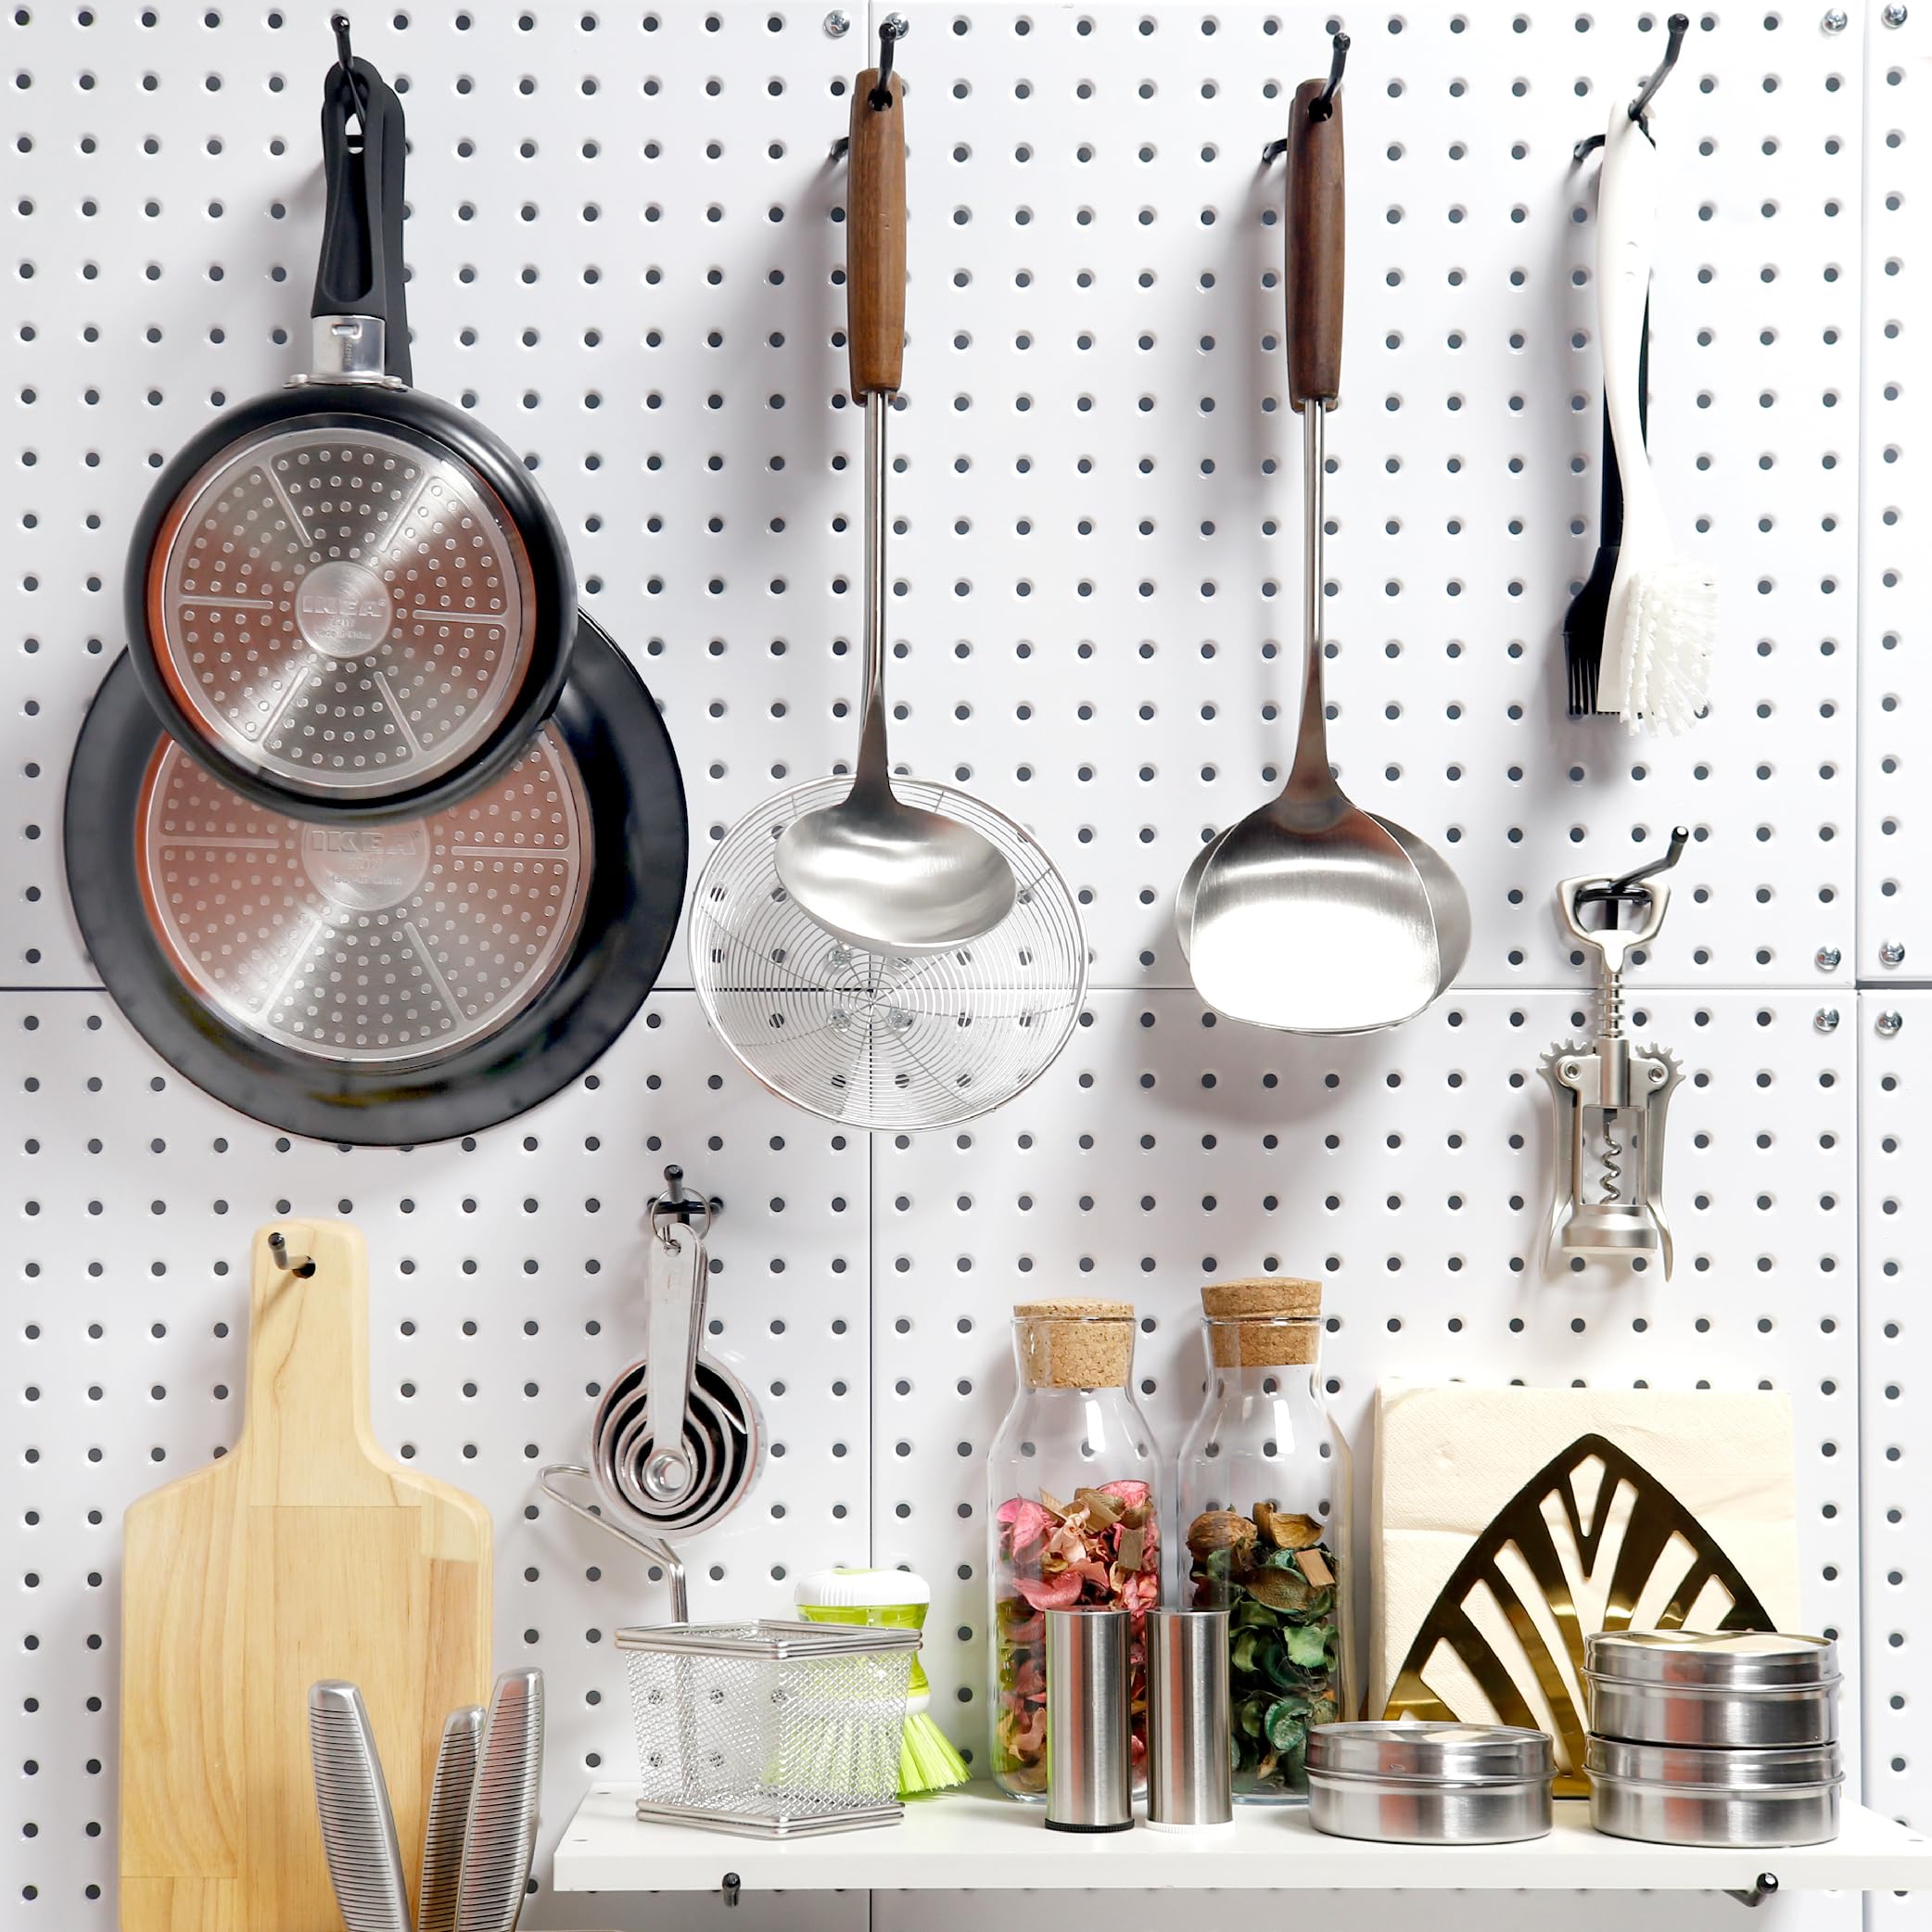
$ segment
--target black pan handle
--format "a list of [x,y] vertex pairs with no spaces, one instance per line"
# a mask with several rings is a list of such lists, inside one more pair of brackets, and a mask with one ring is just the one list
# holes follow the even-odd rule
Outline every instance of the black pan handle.
[[402,256],[405,139],[403,111],[399,98],[369,62],[354,57],[348,70],[339,62],[329,69],[321,115],[327,207],[311,315],[364,316],[384,322],[386,372],[407,386],[412,378]]

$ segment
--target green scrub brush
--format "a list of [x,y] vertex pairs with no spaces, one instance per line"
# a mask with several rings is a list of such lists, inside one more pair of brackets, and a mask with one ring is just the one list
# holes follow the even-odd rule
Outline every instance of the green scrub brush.
[[[930,1585],[919,1576],[900,1570],[830,1569],[799,1579],[794,1600],[803,1621],[917,1630],[922,1629],[931,1595]],[[912,1664],[898,1772],[898,1796],[907,1799],[964,1784],[972,1773],[930,1714],[930,1684],[916,1654]]]

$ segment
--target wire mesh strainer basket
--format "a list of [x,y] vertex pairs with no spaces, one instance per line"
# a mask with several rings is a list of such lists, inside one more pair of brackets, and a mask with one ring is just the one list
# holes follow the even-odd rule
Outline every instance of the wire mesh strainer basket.
[[1009,861],[1018,887],[1013,910],[986,934],[946,952],[909,958],[864,952],[830,934],[792,902],[775,871],[775,846],[787,823],[843,798],[852,780],[838,775],[784,792],[739,820],[714,850],[694,889],[689,918],[693,978],[712,1024],[744,1066],[781,1096],[827,1118],[871,1130],[922,1129],[958,1124],[998,1107],[1031,1084],[1057,1056],[1078,1019],[1088,958],[1078,913],[1067,886],[1041,847],[1013,821],[965,793],[936,783],[895,777],[894,790],[904,802],[958,820],[984,834]]
[[896,1823],[903,1812],[896,1795],[910,1665],[921,1640],[917,1632],[763,1621],[738,1624],[679,1625],[619,1630],[615,1642],[625,1656],[642,1781],[638,1817],[760,1836],[783,1837]]

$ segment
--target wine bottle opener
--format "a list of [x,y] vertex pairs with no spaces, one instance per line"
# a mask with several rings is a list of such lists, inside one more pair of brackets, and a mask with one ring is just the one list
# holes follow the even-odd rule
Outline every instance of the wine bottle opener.
[[[1556,891],[1562,926],[1580,947],[1599,956],[1602,1015],[1594,1039],[1557,1043],[1538,1065],[1552,1093],[1556,1177],[1544,1253],[1546,1268],[1558,1255],[1617,1258],[1660,1252],[1665,1280],[1671,1276],[1674,1241],[1662,1201],[1666,1110],[1682,1075],[1678,1060],[1659,1045],[1636,1048],[1625,1034],[1623,975],[1633,953],[1656,940],[1669,906],[1670,887],[1655,876],[1675,866],[1689,833],[1679,827],[1664,858],[1621,877],[1589,876],[1566,879]],[[1586,909],[1596,904],[1606,908],[1601,926],[1585,924]]]

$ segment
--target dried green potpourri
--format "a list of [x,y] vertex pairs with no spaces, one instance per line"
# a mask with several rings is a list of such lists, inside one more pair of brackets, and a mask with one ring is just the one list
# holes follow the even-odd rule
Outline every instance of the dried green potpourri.
[[1286,1796],[1306,1791],[1305,1755],[1308,1730],[1340,1719],[1340,1649],[1337,1562],[1319,1520],[1261,1504],[1248,1516],[1227,1510],[1203,1512],[1189,1527],[1187,1537],[1195,1607],[1229,1609],[1231,1747],[1236,1791]]

